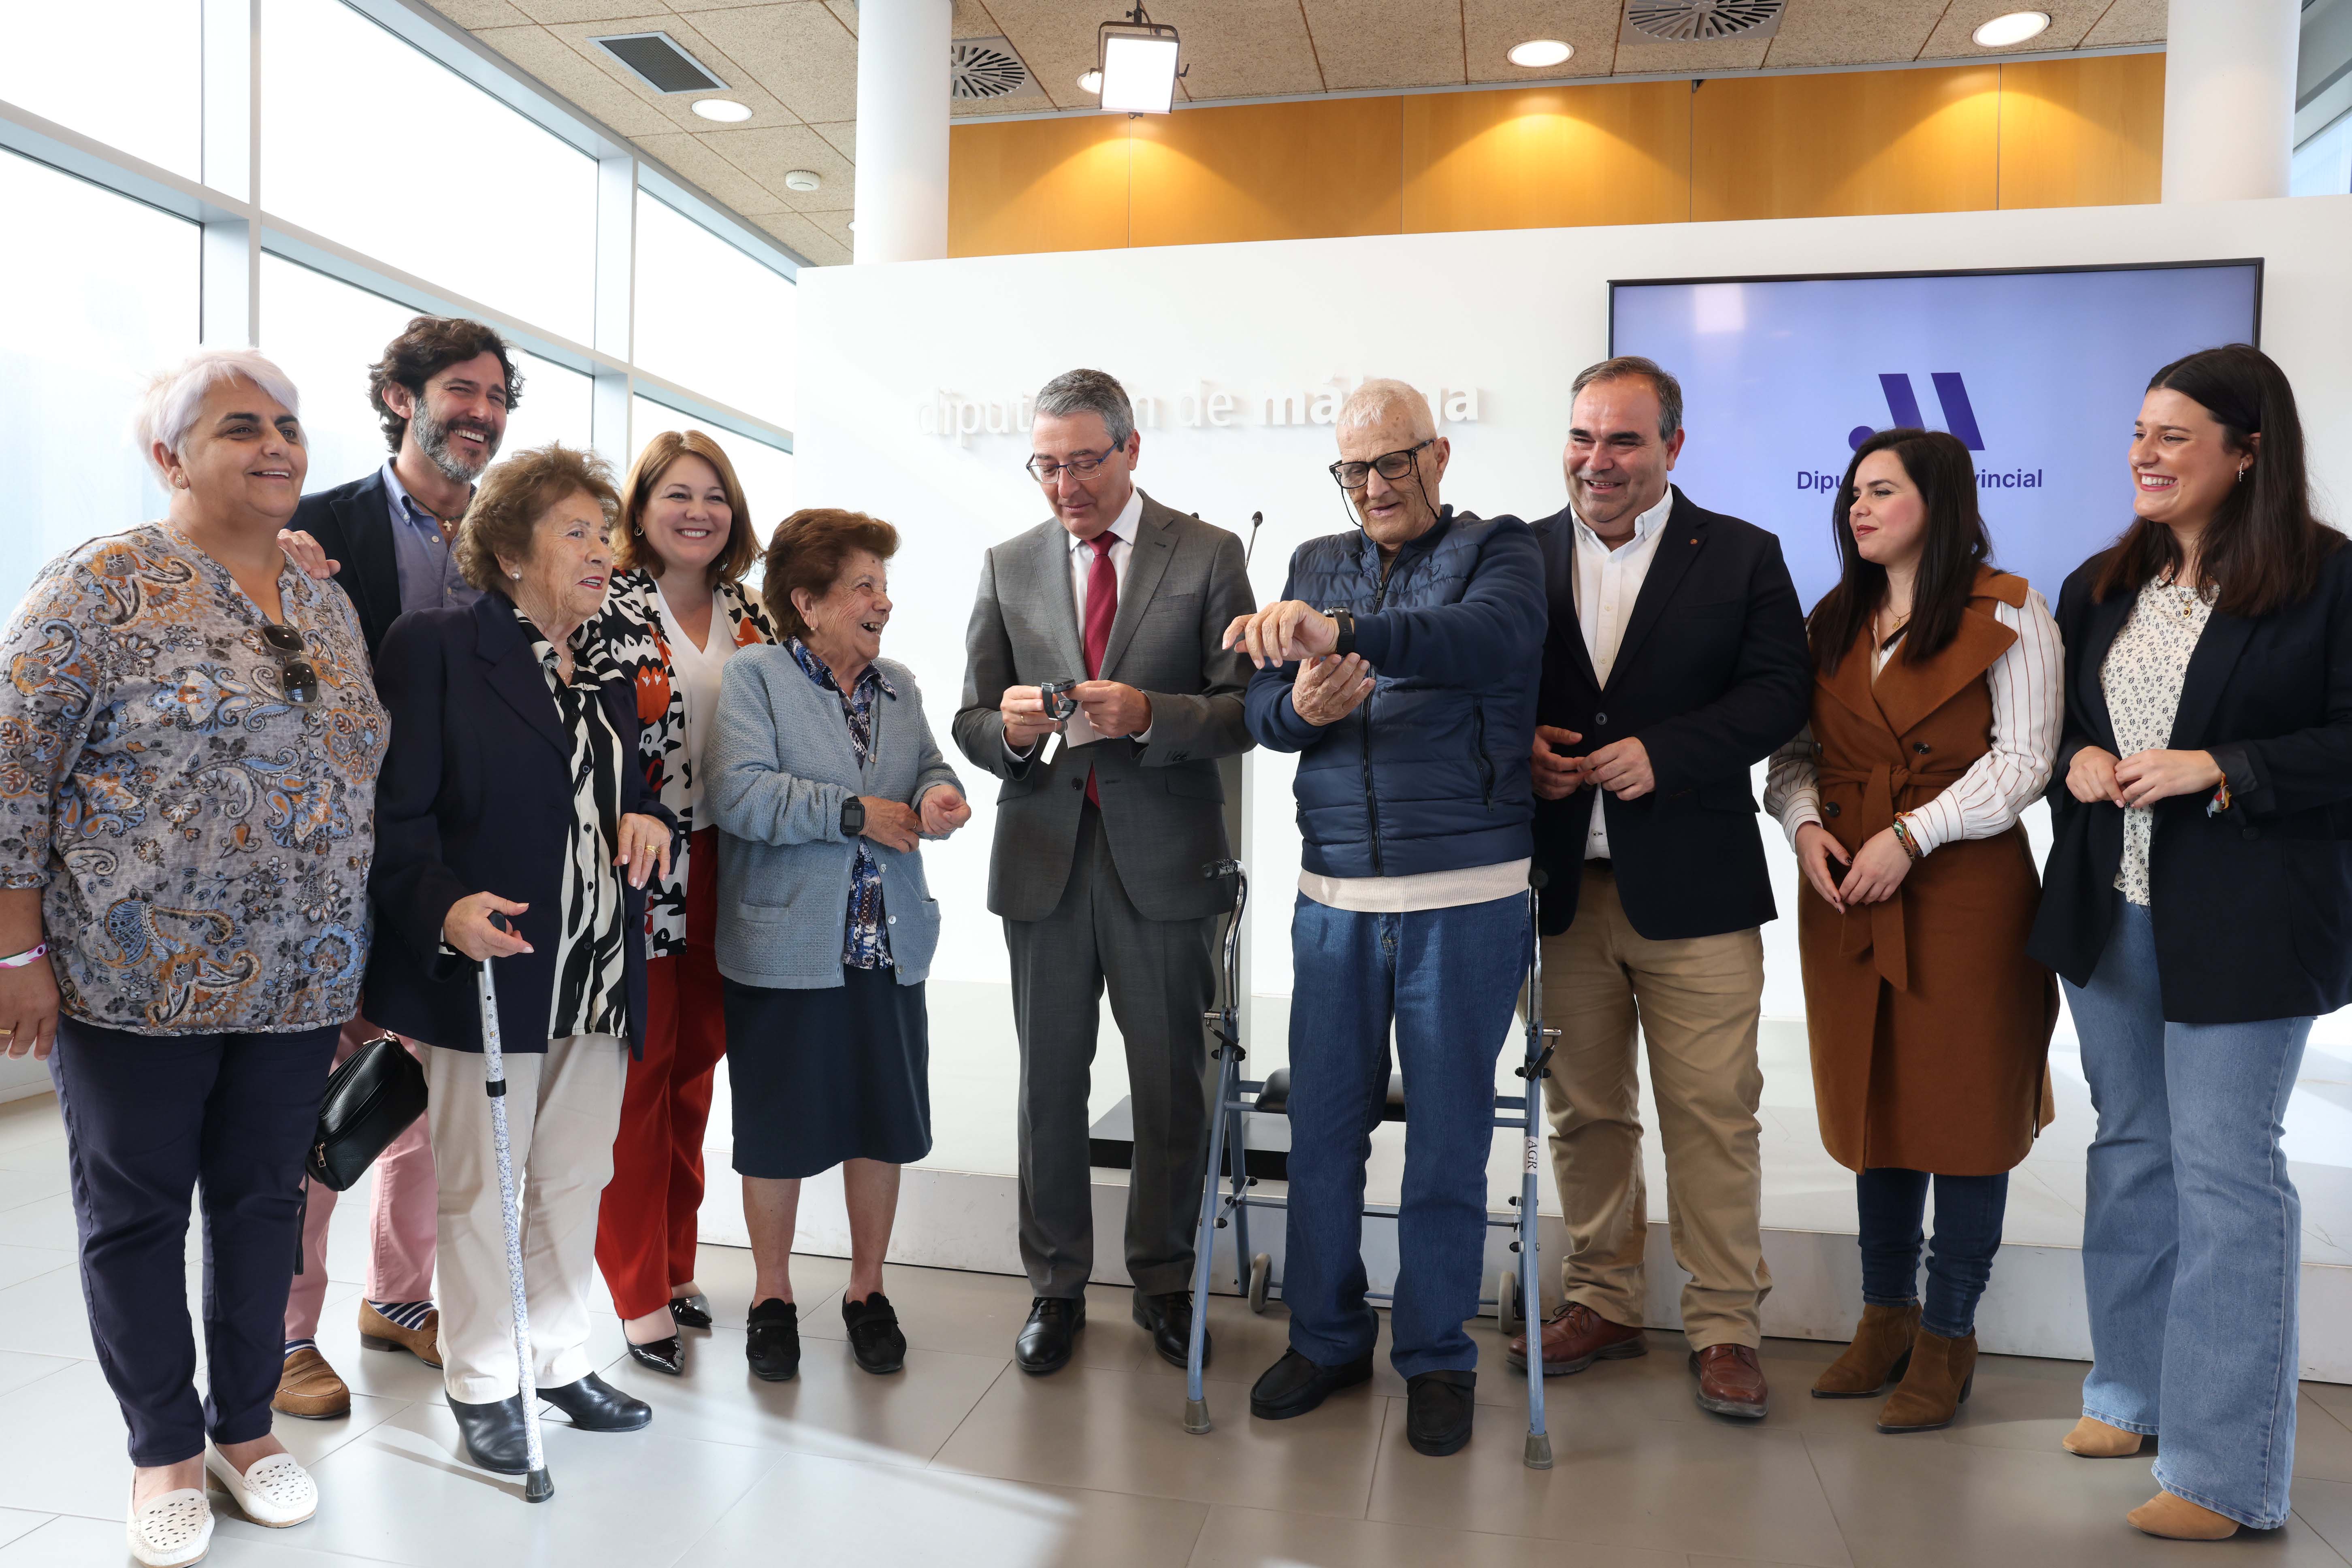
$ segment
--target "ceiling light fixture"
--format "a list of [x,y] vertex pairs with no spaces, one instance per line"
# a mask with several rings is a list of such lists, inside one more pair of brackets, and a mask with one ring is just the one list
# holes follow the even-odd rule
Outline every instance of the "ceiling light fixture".
[[734,100],[712,98],[695,100],[691,107],[696,116],[721,123],[740,123],[751,118],[753,110],[748,106]]
[[821,178],[815,172],[800,169],[787,171],[783,181],[787,189],[797,192],[815,192],[821,188]]
[[2038,11],[2020,11],[2000,16],[1979,26],[1972,34],[1973,41],[1979,47],[1990,48],[2007,47],[2037,37],[2052,25],[2048,13]]
[[1521,68],[1538,68],[1559,65],[1571,58],[1575,52],[1572,45],[1560,40],[1538,38],[1525,41],[1511,47],[1506,55],[1511,64]]
[[1077,80],[1077,84],[1081,90],[1088,94],[1099,94],[1102,87],[1102,73],[1097,69],[1090,69],[1081,74]]
[[1186,73],[1180,66],[1180,38],[1176,26],[1152,23],[1139,3],[1127,20],[1104,22],[1098,26],[1098,65],[1100,105],[1105,110],[1137,114],[1171,112],[1176,81]]

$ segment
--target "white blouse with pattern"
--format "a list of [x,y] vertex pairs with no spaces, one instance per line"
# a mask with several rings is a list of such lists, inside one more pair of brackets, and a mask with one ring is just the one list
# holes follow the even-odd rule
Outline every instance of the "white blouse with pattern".
[[[2168,748],[2188,666],[2210,616],[2211,600],[2205,594],[2153,578],[2141,589],[2129,616],[2111,645],[2101,668],[2101,681],[2120,759],[2142,751]],[[2134,905],[2150,905],[2149,858],[2155,823],[2152,807],[2126,807],[2123,854],[2115,885]]]

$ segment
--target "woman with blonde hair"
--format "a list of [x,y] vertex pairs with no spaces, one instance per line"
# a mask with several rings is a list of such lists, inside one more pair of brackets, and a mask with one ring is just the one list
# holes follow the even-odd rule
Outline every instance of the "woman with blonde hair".
[[677,816],[682,848],[666,875],[648,887],[645,927],[648,1001],[644,1055],[630,1065],[613,1170],[600,1206],[596,1254],[636,1363],[674,1376],[685,1371],[680,1328],[709,1329],[709,1305],[695,1280],[697,1218],[705,1186],[701,1145],[726,1037],[721,979],[714,959],[718,829],[703,825],[704,756],[725,664],[738,648],[775,643],[775,627],[741,579],[760,555],[749,506],[733,467],[720,445],[700,430],[661,432],[644,447],[624,485],[614,582],[597,630],[612,657],[632,681],[641,728],[636,756],[647,790]]

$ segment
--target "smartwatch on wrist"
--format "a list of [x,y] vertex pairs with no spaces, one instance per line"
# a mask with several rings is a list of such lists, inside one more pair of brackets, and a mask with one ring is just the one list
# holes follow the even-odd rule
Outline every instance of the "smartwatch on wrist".
[[1350,610],[1343,607],[1332,607],[1320,612],[1337,623],[1337,637],[1334,652],[1335,656],[1343,658],[1354,651],[1356,637],[1355,619]]
[[841,806],[840,826],[845,838],[852,838],[862,836],[866,821],[866,809],[860,797],[853,795],[845,799]]

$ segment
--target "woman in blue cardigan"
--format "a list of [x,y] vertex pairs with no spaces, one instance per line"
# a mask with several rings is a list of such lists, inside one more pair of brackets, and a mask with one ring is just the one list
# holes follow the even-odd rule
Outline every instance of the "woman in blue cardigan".
[[902,1367],[907,1342],[880,1285],[902,1167],[930,1150],[925,980],[939,935],[939,911],[924,879],[918,840],[948,836],[971,813],[931,735],[911,670],[879,658],[880,637],[891,616],[886,564],[898,544],[895,528],[858,512],[809,509],[779,524],[767,548],[762,595],[784,643],[740,650],[725,667],[705,798],[720,836],[717,963],[723,978],[734,1137],[757,1275],[746,1352],[753,1373],[772,1382],[796,1374],[800,1345],[789,1266],[802,1180],[842,1165],[852,1239],[852,1270],[842,1301],[848,1338],[860,1367],[882,1374]]

